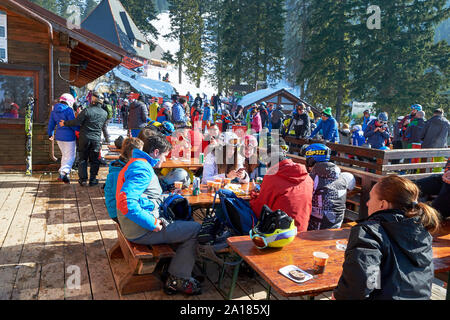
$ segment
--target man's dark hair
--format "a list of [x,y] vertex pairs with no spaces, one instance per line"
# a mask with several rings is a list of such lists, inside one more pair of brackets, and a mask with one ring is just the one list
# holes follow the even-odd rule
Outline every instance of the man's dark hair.
[[442,115],[444,113],[443,110],[444,109],[439,108],[434,110],[434,114],[437,114]]
[[170,151],[172,148],[172,146],[167,139],[160,134],[158,134],[152,133],[154,134],[149,134],[149,136],[145,138],[144,142],[143,151],[149,154],[158,149],[160,153],[164,153]]
[[180,99],[179,97],[179,103],[183,104],[186,103],[186,99],[181,97]]
[[138,98],[138,101],[140,101],[144,102],[145,100],[143,95],[141,93]]

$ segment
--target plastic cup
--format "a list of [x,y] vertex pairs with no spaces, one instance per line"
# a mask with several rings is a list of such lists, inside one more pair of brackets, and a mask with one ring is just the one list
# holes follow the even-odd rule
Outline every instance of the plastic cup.
[[212,192],[214,185],[215,181],[211,180],[208,180],[207,183],[207,188],[208,192]]
[[340,251],[345,251],[347,247],[347,240],[337,240],[336,243],[336,249]]
[[217,191],[221,188],[221,182],[214,182],[212,192],[212,194],[210,195],[214,196]]
[[329,258],[329,255],[323,252],[313,252],[314,261],[314,265],[313,270],[314,274],[320,274],[324,272],[327,262]]
[[183,183],[179,181],[175,181],[177,182],[174,182],[175,191],[177,192],[181,192],[183,184]]
[[220,183],[221,186],[223,182],[223,179],[221,178],[215,178],[215,180],[213,180],[217,183]]

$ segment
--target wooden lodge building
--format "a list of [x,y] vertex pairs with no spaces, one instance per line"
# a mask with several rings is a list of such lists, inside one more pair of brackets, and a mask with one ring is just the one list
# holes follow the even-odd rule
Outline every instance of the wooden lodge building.
[[[50,158],[51,145],[46,132],[52,105],[60,95],[69,91],[69,86],[82,87],[103,75],[121,63],[128,54],[124,49],[84,29],[71,25],[64,19],[27,0],[0,0],[0,171],[25,171],[25,129],[24,124],[25,108],[29,95],[35,98],[33,134],[33,146],[32,161],[34,170],[41,170],[55,163]],[[56,146],[54,152],[60,152]]]

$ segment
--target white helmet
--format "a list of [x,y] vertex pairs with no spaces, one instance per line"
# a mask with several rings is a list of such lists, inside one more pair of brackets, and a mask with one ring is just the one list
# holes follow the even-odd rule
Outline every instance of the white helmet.
[[59,99],[60,102],[66,102],[69,107],[72,108],[74,103],[75,103],[75,99],[72,95],[68,93],[64,93]]
[[240,142],[239,139],[239,138],[234,132],[230,132],[226,131],[228,132],[222,132],[219,136],[219,142],[223,145],[227,145],[238,146]]
[[172,106],[172,103],[171,103],[167,101],[168,102],[164,102],[162,106],[166,108],[172,108],[173,104]]

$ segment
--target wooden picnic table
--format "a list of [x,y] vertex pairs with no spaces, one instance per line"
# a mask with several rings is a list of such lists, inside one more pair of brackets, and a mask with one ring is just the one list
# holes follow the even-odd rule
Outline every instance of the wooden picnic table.
[[[302,232],[298,234],[292,243],[280,249],[268,248],[260,250],[255,247],[249,236],[231,237],[227,239],[231,249],[235,252],[253,268],[269,285],[268,298],[270,295],[270,288],[274,288],[280,295],[287,297],[308,295],[313,297],[323,292],[330,291],[336,288],[342,272],[342,267],[344,260],[344,252],[336,249],[336,240],[347,240],[350,233],[350,228],[343,229],[332,229]],[[450,221],[445,221],[440,233],[434,236],[433,247],[433,258],[435,274],[450,271]],[[313,275],[313,251],[322,251],[329,255],[328,263],[323,274],[318,275],[302,284],[298,284],[281,275],[277,270],[288,265],[294,265]],[[447,299],[449,299],[449,292],[447,287]]]
[[[164,162],[160,168],[160,169],[165,168],[180,168],[187,169],[193,171],[199,170],[199,169],[203,168],[203,164],[198,161],[200,160],[192,158],[191,159],[190,161],[185,161],[168,159]],[[103,157],[107,160],[118,160],[120,155],[119,153],[113,152],[109,152]]]
[[[192,185],[187,189],[183,189],[181,194],[187,199],[189,203],[192,207],[201,208],[208,208],[212,206],[214,199],[214,195],[212,195],[212,192],[207,192],[207,186],[205,185],[201,185],[201,192],[200,194],[196,196],[192,195]],[[249,195],[245,195],[243,196],[238,196],[241,198],[245,200],[250,200],[250,196]],[[219,203],[220,199],[216,199],[216,202]],[[245,184],[242,186],[245,187]]]

